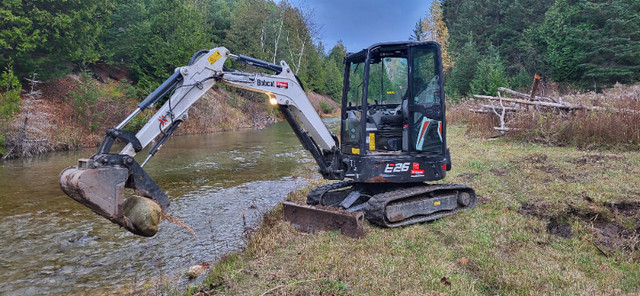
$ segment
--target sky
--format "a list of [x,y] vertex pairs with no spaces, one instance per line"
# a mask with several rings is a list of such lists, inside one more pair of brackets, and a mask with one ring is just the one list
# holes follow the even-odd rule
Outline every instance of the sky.
[[424,17],[430,6],[432,0],[289,0],[293,6],[301,8],[305,11],[312,11],[315,23],[320,26],[320,38],[327,52],[336,44],[338,40],[342,40],[348,52],[355,52],[379,42],[398,41],[407,41],[419,19]]

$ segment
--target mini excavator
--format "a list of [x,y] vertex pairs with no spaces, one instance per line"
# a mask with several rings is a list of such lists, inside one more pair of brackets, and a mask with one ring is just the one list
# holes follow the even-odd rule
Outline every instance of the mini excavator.
[[[96,154],[60,172],[60,186],[66,194],[95,212],[135,234],[146,236],[155,236],[160,215],[168,210],[169,198],[142,168],[155,155],[180,124],[186,120],[188,108],[217,83],[266,94],[271,104],[277,106],[304,148],[312,155],[323,178],[340,181],[314,188],[308,193],[306,207],[313,209],[303,218],[314,221],[314,209],[321,215],[327,209],[348,213],[361,213],[370,223],[385,227],[395,227],[434,220],[474,206],[476,201],[475,191],[466,185],[425,183],[443,179],[451,167],[450,153],[447,147],[443,72],[440,45],[435,42],[390,42],[375,44],[356,53],[349,53],[344,60],[344,75],[341,108],[341,127],[339,136],[332,134],[311,104],[299,79],[283,60],[279,65],[242,55],[237,55],[222,47],[198,51],[186,66],[180,67],[115,128],[109,129]],[[164,101],[152,118],[135,135],[123,129],[138,114]],[[142,202],[156,207],[151,228],[145,226],[146,222],[133,219],[131,209]],[[225,64],[229,59],[263,69],[254,73],[230,69]],[[140,165],[133,157],[148,145],[150,149],[146,158]],[[116,139],[127,144],[119,153],[112,153],[111,149]],[[133,189],[136,196],[125,198],[125,188]]]

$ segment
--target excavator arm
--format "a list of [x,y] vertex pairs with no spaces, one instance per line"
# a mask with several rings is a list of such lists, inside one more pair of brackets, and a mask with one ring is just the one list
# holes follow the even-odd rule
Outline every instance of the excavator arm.
[[[109,129],[97,153],[88,159],[80,159],[77,166],[67,168],[61,172],[59,181],[62,189],[67,195],[109,220],[135,234],[145,236],[155,236],[160,218],[169,208],[169,198],[142,168],[152,158],[181,123],[188,119],[188,109],[218,82],[228,85],[266,94],[271,104],[277,105],[305,149],[309,150],[318,164],[320,173],[327,179],[344,179],[344,170],[336,137],[329,131],[309,101],[299,80],[284,61],[277,65],[245,56],[231,54],[224,46],[208,50],[203,50],[196,53],[187,66],[177,68],[173,75],[148,96],[129,116],[113,129]],[[136,116],[160,101],[168,95],[169,97],[148,122],[135,135],[123,129]],[[228,69],[224,64],[228,58],[271,71],[276,74],[249,73]],[[133,157],[152,143],[149,153],[140,166]],[[126,146],[118,153],[112,153],[111,148],[116,139],[125,142]],[[125,188],[132,188],[135,196],[125,197]]]

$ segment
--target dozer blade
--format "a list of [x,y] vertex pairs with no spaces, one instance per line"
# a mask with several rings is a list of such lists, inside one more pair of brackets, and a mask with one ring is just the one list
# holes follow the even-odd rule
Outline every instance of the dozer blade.
[[363,227],[364,215],[362,212],[348,212],[334,208],[327,207],[323,208],[305,205],[301,205],[290,202],[283,202],[284,212],[284,220],[287,221],[295,227],[303,231],[309,232],[328,231],[340,230],[343,235],[355,238],[361,238],[365,236]]
[[[95,167],[93,159],[80,159],[77,167],[69,167],[62,171],[59,177],[60,186],[67,195],[90,209],[97,214],[137,235],[150,237],[156,234],[163,210],[160,205],[146,194],[149,190],[139,190],[131,180],[136,179],[137,175],[130,176],[131,169],[123,166],[103,166]],[[133,196],[125,198],[124,187],[133,187],[140,196]],[[137,179],[143,180],[148,175],[145,175]],[[139,168],[136,162],[135,167]]]

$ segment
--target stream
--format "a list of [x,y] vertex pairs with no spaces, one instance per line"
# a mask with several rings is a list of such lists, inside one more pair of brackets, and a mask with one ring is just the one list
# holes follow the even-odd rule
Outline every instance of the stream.
[[[178,225],[163,221],[157,234],[152,239],[135,236],[97,215],[65,195],[59,188],[58,175],[62,169],[75,164],[78,158],[86,158],[95,153],[95,149],[70,152],[50,153],[39,157],[0,162],[0,295],[128,294],[168,283],[179,288],[192,283],[183,274],[190,266],[206,262],[212,264],[224,255],[245,247],[244,234],[247,229],[258,226],[263,215],[285,199],[287,194],[308,184],[308,180],[293,176],[302,164],[315,169],[312,157],[304,150],[287,124],[279,123],[262,130],[246,130],[200,135],[173,137],[144,168],[171,199],[169,214],[185,223],[196,233],[197,238]],[[142,162],[144,155],[139,155],[138,162]]]

